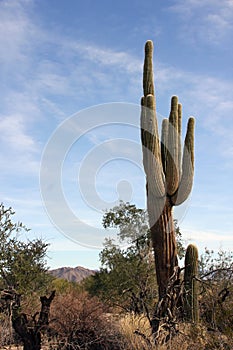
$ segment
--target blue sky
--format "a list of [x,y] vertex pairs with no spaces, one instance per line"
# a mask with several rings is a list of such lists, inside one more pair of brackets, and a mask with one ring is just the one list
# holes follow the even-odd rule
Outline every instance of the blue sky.
[[[145,42],[149,39],[153,40],[155,48],[154,59],[157,111],[164,116],[168,115],[171,95],[178,95],[183,107],[183,130],[189,115],[194,115],[196,119],[195,152],[195,179],[191,198],[178,215],[180,227],[185,240],[195,242],[203,250],[205,246],[215,249],[233,249],[233,204],[232,200],[233,150],[232,136],[233,130],[233,2],[229,0],[218,1],[214,0],[138,1],[120,0],[116,2],[105,1],[55,0],[0,0],[0,82],[1,102],[0,106],[1,184],[0,191],[1,201],[7,206],[12,206],[16,212],[16,218],[32,229],[27,237],[42,236],[50,245],[48,263],[51,267],[80,265],[92,268],[98,268],[98,249],[87,248],[85,238],[82,246],[73,241],[82,241],[91,231],[90,237],[100,229],[103,210],[119,198],[130,199],[139,207],[145,207],[145,178],[140,162],[139,117],[138,112],[128,126],[116,116],[118,124],[105,125],[107,120],[100,122],[97,118],[89,131],[74,144],[70,144],[62,166],[62,186],[66,200],[72,211],[86,226],[78,231],[78,238],[71,240],[69,234],[63,235],[50,220],[47,214],[41,197],[40,176],[42,154],[54,132],[66,126],[65,122],[75,115],[84,129],[86,120],[86,111],[93,121],[100,105],[104,113],[107,103],[120,102],[124,112],[137,110],[142,93],[142,68]],[[58,203],[56,209],[62,218],[62,208]],[[94,159],[100,159],[102,164],[95,163]],[[124,149],[123,153],[117,154],[118,149]],[[97,193],[97,203],[93,196]]]

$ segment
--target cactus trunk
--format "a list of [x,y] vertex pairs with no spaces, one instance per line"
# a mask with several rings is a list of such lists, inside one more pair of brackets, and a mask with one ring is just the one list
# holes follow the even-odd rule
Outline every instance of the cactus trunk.
[[186,320],[194,323],[198,323],[199,319],[199,315],[198,294],[198,281],[195,279],[198,275],[198,251],[195,245],[190,244],[187,249],[185,257],[185,264],[184,283],[185,295],[184,302],[184,306],[185,316]]
[[173,206],[183,203],[189,195],[192,187],[194,166],[194,118],[189,118],[183,151],[181,141],[181,128],[182,106],[178,102],[177,96],[173,96],[171,100],[171,105],[169,119],[165,118],[162,123],[161,142],[159,137],[156,113],[155,98],[153,76],[153,42],[147,41],[145,48],[145,54],[143,78],[143,87],[144,95],[141,100],[141,135],[143,154],[143,163],[146,175],[147,185],[147,203],[152,240],[154,251],[157,280],[159,288],[159,300],[165,296],[169,280],[178,264],[177,253],[172,211]]
[[[151,228],[151,232],[152,242],[154,253],[156,273],[159,290],[159,294],[160,300],[166,293],[166,289],[168,282],[174,271],[174,267],[178,265],[176,244],[175,235],[174,225],[172,211],[172,207],[167,199],[163,209],[163,210],[156,223],[152,223]],[[148,212],[151,213],[153,212],[154,204],[152,201],[151,205],[148,200]]]

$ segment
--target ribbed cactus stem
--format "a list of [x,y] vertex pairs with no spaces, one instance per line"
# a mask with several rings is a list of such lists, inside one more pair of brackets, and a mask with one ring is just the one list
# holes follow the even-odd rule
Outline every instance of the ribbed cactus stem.
[[184,285],[185,293],[184,304],[185,318],[189,321],[195,323],[199,323],[199,316],[198,293],[198,283],[197,279],[198,275],[198,250],[196,246],[191,243],[187,248],[185,259]]
[[178,127],[178,100],[177,96],[173,96],[171,100],[171,109],[169,119],[168,145],[167,160],[166,182],[167,186],[167,192],[169,196],[173,195],[177,191],[179,184],[179,175],[180,171],[178,162],[179,158],[178,156],[179,152],[179,144],[178,140],[179,136]]
[[182,166],[182,172],[180,181],[179,186],[176,192],[172,197],[171,199],[174,205],[179,205],[183,203],[188,197],[190,194],[192,187],[193,183],[194,169],[194,127],[195,121],[193,117],[190,117],[188,121],[187,131],[186,134],[183,153]]
[[179,176],[179,180],[181,179],[182,163],[181,165],[182,155],[182,146],[181,137],[182,119],[182,106],[179,102],[178,107],[178,162]]
[[150,40],[148,40],[145,45],[145,59],[144,63],[143,80],[143,84],[144,96],[146,96],[150,94],[154,95],[154,89],[153,70],[153,42]]
[[177,96],[172,97],[171,102],[169,119],[163,119],[161,141],[159,139],[158,127],[157,123],[155,94],[153,76],[153,45],[152,41],[147,41],[145,48],[145,56],[143,74],[143,89],[144,95],[141,101],[141,135],[143,154],[143,163],[146,175],[147,187],[147,203],[152,241],[154,250],[157,280],[159,287],[159,294],[160,300],[166,293],[166,288],[177,264],[177,253],[172,209],[174,205],[178,205],[187,199],[192,187],[193,177],[194,153],[194,120],[190,117],[187,130],[183,152],[182,151],[181,140],[182,108]]
[[164,175],[166,176],[167,162],[167,156],[168,144],[167,146],[168,139],[169,121],[167,118],[164,118],[162,124],[161,141],[161,153],[163,168]]

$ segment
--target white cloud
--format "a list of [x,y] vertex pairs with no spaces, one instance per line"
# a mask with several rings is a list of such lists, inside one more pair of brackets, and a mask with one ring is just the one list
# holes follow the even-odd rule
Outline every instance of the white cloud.
[[141,72],[142,62],[131,55],[125,52],[118,52],[110,49],[102,48],[97,46],[84,43],[80,43],[76,42],[77,43],[72,43],[71,47],[76,50],[80,54],[87,59],[91,60],[90,61],[99,63],[105,66],[117,66],[125,71],[130,74]]
[[40,93],[40,95],[46,95],[47,93],[55,95],[66,95],[70,93],[71,88],[69,84],[70,76],[69,72],[63,72],[63,66],[61,63],[55,62],[51,59],[51,60],[45,59],[47,60],[42,60],[38,63],[33,75],[33,83],[35,91]]
[[230,34],[233,28],[232,15],[233,17],[233,6],[231,0],[224,0],[220,1],[216,0],[188,0],[184,1],[180,0],[177,0],[175,4],[169,8],[172,11],[179,15],[182,21],[183,21],[184,29],[182,33],[184,37],[188,36],[192,43],[195,41],[200,40],[204,42],[208,42],[210,44],[221,44],[221,40],[228,37],[231,38]]
[[44,105],[47,110],[51,111],[51,113],[57,116],[60,120],[64,120],[67,116],[64,112],[64,111],[59,108],[58,107],[56,103],[52,101],[45,97],[42,97],[41,101],[43,105]]
[[[218,139],[218,145],[221,150],[222,155],[226,154],[226,149],[232,149],[233,111],[232,93],[233,89],[233,83],[228,81],[204,74],[196,74],[174,67],[159,63],[157,65],[158,69],[156,73],[157,78],[156,80],[157,90],[159,91],[159,95],[162,96],[175,93],[179,96],[185,110],[196,117],[199,127],[206,129],[208,132],[209,136],[216,136]],[[159,107],[159,98],[157,101]]]
[[30,49],[29,40],[34,32],[34,27],[33,23],[30,19],[27,12],[30,8],[32,3],[30,0],[12,0],[10,1],[4,0],[0,2],[0,40],[1,54],[0,59],[1,63],[9,67],[11,62],[16,60],[19,62],[23,61],[27,58],[27,54]]
[[21,115],[11,115],[1,119],[0,128],[0,132],[6,143],[9,147],[19,151],[22,152],[35,149],[35,143],[32,137],[25,132],[24,127],[24,121]]
[[190,241],[196,241],[204,243],[205,242],[209,244],[211,244],[211,242],[219,243],[222,242],[233,242],[233,236],[231,235],[222,234],[222,232],[207,231],[199,230],[188,229],[190,230],[183,229],[182,231],[184,239]]

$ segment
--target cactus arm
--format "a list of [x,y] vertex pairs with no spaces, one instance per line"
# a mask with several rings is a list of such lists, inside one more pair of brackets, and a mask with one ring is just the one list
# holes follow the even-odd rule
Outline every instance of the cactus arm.
[[158,161],[161,161],[161,156],[159,150],[159,137],[157,120],[156,115],[156,106],[154,89],[153,70],[153,42],[149,40],[146,42],[145,49],[144,71],[143,74],[143,90],[145,99],[144,100],[144,105],[146,108],[145,114],[148,114],[146,126],[145,130],[151,133],[155,143],[153,148],[149,148],[155,156]]
[[154,95],[154,90],[153,71],[153,42],[150,40],[149,39],[146,43],[145,48],[145,56],[143,74],[143,86],[144,96],[150,95],[148,94]]
[[145,46],[145,56],[144,65],[143,84],[144,96],[141,102],[142,106],[141,115],[141,133],[142,137],[143,153],[143,162],[147,178],[147,182],[148,188],[156,197],[163,197],[166,195],[165,186],[165,182],[162,165],[158,127],[156,115],[155,100],[154,93],[153,70],[153,43],[150,41],[148,41]]
[[173,204],[175,205],[179,205],[183,203],[188,197],[191,191],[193,183],[194,169],[194,127],[195,121],[193,117],[190,117],[188,123],[183,152],[182,169],[182,175],[180,183],[177,191],[171,199]]
[[179,136],[178,129],[178,100],[177,96],[173,96],[171,100],[171,109],[169,119],[168,145],[167,162],[166,180],[167,188],[167,192],[169,196],[173,195],[177,190],[179,183],[179,179],[178,152],[179,154],[178,143]]
[[161,138],[161,156],[163,167],[163,171],[166,177],[167,159],[167,150],[168,144],[167,146],[168,138],[168,132],[169,122],[167,118],[164,118],[162,123]]
[[182,134],[181,136],[182,126],[182,106],[179,102],[178,107],[178,162],[179,180],[180,183],[182,171],[181,167],[182,155],[182,144],[181,140]]
[[184,304],[185,318],[189,321],[196,323],[198,323],[199,319],[199,315],[198,294],[198,282],[195,277],[197,277],[198,273],[198,250],[196,246],[191,243],[187,248],[185,258],[185,262],[184,283],[185,295]]

